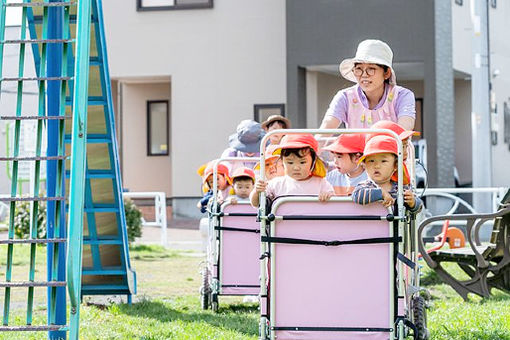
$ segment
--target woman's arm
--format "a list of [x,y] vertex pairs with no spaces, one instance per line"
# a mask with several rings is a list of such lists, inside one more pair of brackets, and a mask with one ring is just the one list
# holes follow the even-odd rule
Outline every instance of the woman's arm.
[[321,126],[320,124],[320,129],[337,129],[341,122],[340,121],[340,120],[335,117],[331,116],[325,116],[322,121]]
[[415,122],[415,118],[414,118],[410,116],[402,116],[398,118],[398,122],[397,123],[407,130],[413,130],[414,128]]

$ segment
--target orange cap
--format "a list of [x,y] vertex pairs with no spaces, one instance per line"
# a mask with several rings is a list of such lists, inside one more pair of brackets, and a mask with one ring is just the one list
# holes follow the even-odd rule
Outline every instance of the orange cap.
[[323,162],[318,156],[318,143],[312,134],[286,134],[282,139],[277,147],[273,153],[275,155],[281,154],[281,149],[297,149],[309,147],[315,152],[316,157],[313,169],[312,170],[312,175],[320,177],[325,177],[327,173],[327,169]]
[[252,179],[255,183],[255,174],[253,170],[249,168],[245,167],[241,167],[236,169],[235,169],[233,174],[232,176],[232,180],[239,177],[248,177]]
[[337,153],[363,153],[365,145],[365,134],[360,134],[355,133],[353,134],[341,134],[332,144],[322,149],[325,150]]
[[[392,121],[386,120],[382,120],[375,123],[371,126],[371,129],[387,129],[391,130],[397,134],[401,140],[404,140],[414,135],[420,135],[420,133],[416,131],[409,130],[405,130],[402,126]],[[386,133],[374,133],[372,134],[367,134],[367,140],[371,138],[376,135],[384,134]],[[390,134],[385,134],[388,135]]]
[[[274,155],[275,150],[279,148],[279,145],[277,144],[271,144],[267,146],[264,153],[265,162],[270,161],[268,160],[278,159],[279,157],[279,155]],[[255,166],[254,165],[254,170],[259,170],[260,168],[260,162],[257,162]]]
[[[205,184],[209,176],[213,175],[213,171],[214,161],[208,162],[203,172],[202,179],[203,184]],[[227,180],[227,182],[231,183],[231,179],[229,177],[229,170],[227,166],[223,164],[219,163],[217,169],[218,174],[221,174],[225,176]],[[198,172],[200,173],[201,167]]]
[[381,135],[376,135],[368,140],[365,146],[364,153],[362,157],[360,158],[359,162],[361,162],[368,156],[383,153],[391,153],[398,156],[398,148],[397,141],[392,137],[383,134]]

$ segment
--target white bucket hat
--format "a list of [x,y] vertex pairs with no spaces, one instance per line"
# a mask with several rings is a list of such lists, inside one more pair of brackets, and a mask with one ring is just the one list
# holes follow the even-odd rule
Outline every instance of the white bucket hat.
[[392,85],[396,85],[396,76],[392,66],[393,53],[390,47],[383,41],[371,39],[366,39],[359,44],[354,58],[344,59],[339,66],[339,71],[343,77],[353,82],[358,82],[352,71],[355,63],[368,63],[388,66],[391,71],[391,76],[388,82]]

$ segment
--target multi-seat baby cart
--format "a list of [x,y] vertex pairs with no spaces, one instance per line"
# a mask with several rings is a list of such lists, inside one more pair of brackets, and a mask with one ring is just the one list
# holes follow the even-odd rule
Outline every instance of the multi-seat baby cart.
[[[261,222],[261,236],[260,339],[315,339],[366,339],[383,340],[404,339],[411,335],[416,339],[427,339],[425,306],[426,302],[425,295],[419,287],[419,268],[417,264],[417,241],[413,216],[405,211],[403,203],[402,178],[402,154],[399,150],[398,162],[399,186],[396,208],[388,210],[378,203],[363,206],[353,203],[349,197],[334,197],[328,202],[318,202],[317,197],[292,196],[281,197],[267,204],[262,193],[259,215]],[[273,133],[360,133],[368,130],[281,130],[268,133],[262,143]],[[372,130],[369,132],[384,132],[395,137],[401,151],[401,143],[396,134],[388,130]],[[261,176],[264,177],[264,153],[261,151]]]
[[259,279],[260,275],[259,254],[260,246],[260,225],[257,221],[257,210],[247,202],[238,202],[234,204],[227,202],[218,202],[218,191],[216,179],[217,173],[217,167],[220,162],[228,162],[232,163],[239,162],[258,161],[258,158],[223,158],[216,161],[213,171],[213,196],[209,203],[208,210],[208,216],[209,226],[207,248],[207,259],[202,271],[201,303],[204,310],[210,308],[214,311],[218,311],[218,296],[258,296],[260,289]]

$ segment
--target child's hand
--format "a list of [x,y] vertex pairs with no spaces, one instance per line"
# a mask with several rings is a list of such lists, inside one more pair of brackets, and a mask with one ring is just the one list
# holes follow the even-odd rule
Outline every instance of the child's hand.
[[387,208],[392,207],[395,201],[395,200],[387,191],[383,190],[382,189],[383,203],[382,201],[383,206]]
[[411,210],[412,209],[415,207],[416,202],[414,194],[411,190],[407,189],[409,190],[404,191],[404,201],[408,206]]
[[265,192],[267,185],[267,181],[263,181],[259,179],[259,180],[256,181],[255,186],[255,191],[257,194],[263,192]]
[[230,197],[228,198],[227,199],[227,203],[234,205],[238,203],[237,199],[234,197]]
[[318,198],[320,202],[325,202],[329,200],[333,195],[333,193],[331,192],[321,192],[320,194],[319,192]]

